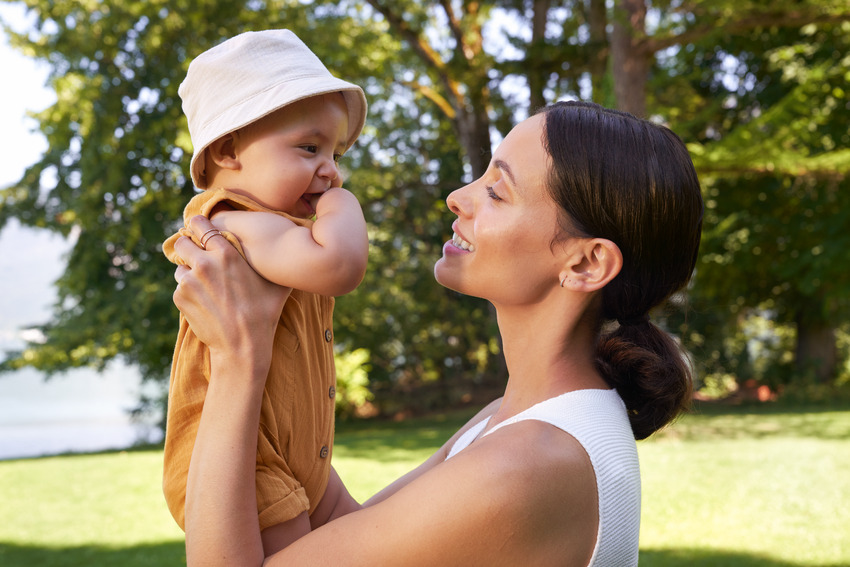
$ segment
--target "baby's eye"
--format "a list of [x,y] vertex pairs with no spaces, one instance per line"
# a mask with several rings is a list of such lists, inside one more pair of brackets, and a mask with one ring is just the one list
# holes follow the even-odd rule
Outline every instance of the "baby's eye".
[[486,186],[486,190],[490,198],[496,201],[502,201],[503,199],[496,194],[492,186]]
[[302,149],[311,153],[316,153],[318,150],[318,146],[314,144],[306,144],[301,146]]
[[333,157],[335,163],[339,163],[343,155],[342,153],[335,153]]

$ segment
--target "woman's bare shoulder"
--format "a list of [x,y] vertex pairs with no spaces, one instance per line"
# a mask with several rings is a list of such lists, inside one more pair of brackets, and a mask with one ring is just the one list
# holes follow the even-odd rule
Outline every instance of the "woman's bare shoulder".
[[313,565],[318,549],[329,565],[339,561],[347,565],[549,565],[582,566],[587,564],[595,543],[597,519],[595,483],[589,461],[578,443],[568,435],[540,422],[519,422],[480,439],[451,459],[436,466],[379,503],[331,522],[294,543],[280,556],[291,564]]
[[595,543],[598,525],[598,502],[595,475],[587,452],[574,437],[549,424],[534,420],[525,420],[501,428],[479,440],[456,457],[463,455],[473,461],[487,493],[491,495],[504,523],[513,522],[511,533],[522,534],[515,551],[528,557],[524,564],[557,565],[588,565]]

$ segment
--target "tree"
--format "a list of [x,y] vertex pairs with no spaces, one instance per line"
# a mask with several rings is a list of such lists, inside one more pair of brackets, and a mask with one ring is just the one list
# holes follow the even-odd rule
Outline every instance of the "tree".
[[[547,45],[543,34],[551,2],[536,2],[531,9],[516,1],[489,7],[464,2],[456,13],[452,3],[386,2],[251,2],[224,7],[199,0],[144,2],[101,1],[85,8],[77,3],[30,0],[26,4],[38,18],[36,31],[13,39],[19,47],[52,63],[51,83],[58,93],[57,103],[38,117],[51,149],[2,195],[0,223],[10,218],[77,237],[64,277],[58,282],[59,298],[52,321],[41,327],[48,341],[32,345],[4,364],[7,369],[28,364],[50,373],[81,365],[101,366],[117,355],[139,365],[145,378],[160,380],[167,374],[173,344],[172,267],[162,259],[158,245],[175,227],[193,188],[185,173],[191,149],[175,91],[191,58],[219,41],[247,29],[287,26],[306,39],[327,65],[367,88],[373,117],[350,160],[350,184],[359,191],[371,226],[373,266],[360,290],[338,302],[337,335],[343,347],[368,349],[379,404],[390,390],[401,394],[431,383],[440,399],[452,398],[449,378],[465,376],[469,385],[499,373],[497,333],[486,303],[444,291],[431,282],[431,267],[449,231],[443,202],[450,189],[482,172],[489,159],[493,129],[504,135],[527,104],[527,97],[491,87],[514,75],[535,86],[535,100],[544,100],[538,89],[556,89],[558,95],[577,91],[577,73],[566,79],[557,45]],[[494,10],[537,21],[534,57],[493,57],[484,49],[484,25]],[[562,13],[559,22],[573,35],[580,27]],[[506,43],[523,48],[521,37],[506,32]],[[309,37],[338,38],[338,42],[309,42]],[[386,412],[400,404],[386,403]]]
[[[401,1],[315,1],[273,0],[223,4],[200,0],[102,0],[84,5],[69,1],[25,0],[38,22],[34,32],[12,38],[21,49],[50,62],[57,103],[37,116],[50,148],[18,183],[0,192],[0,226],[14,216],[26,225],[44,227],[75,238],[52,321],[43,326],[45,344],[31,344],[3,367],[34,366],[51,374],[79,365],[101,366],[118,355],[139,366],[147,379],[162,380],[168,373],[177,314],[171,303],[173,269],[160,254],[159,243],[176,228],[183,206],[194,192],[187,171],[191,148],[176,92],[191,58],[213,45],[244,30],[289,27],[303,38],[332,71],[364,86],[371,107],[365,131],[345,162],[351,173],[347,183],[361,199],[370,227],[370,270],[359,290],[337,301],[336,336],[342,349],[368,351],[375,405],[386,414],[401,410],[413,400],[423,408],[467,397],[474,388],[504,379],[495,323],[486,303],[441,289],[432,282],[432,267],[450,230],[444,199],[452,189],[485,171],[494,143],[539,104],[565,97],[588,98],[666,121],[690,141],[709,191],[732,192],[758,172],[733,170],[719,174],[746,145],[745,130],[758,135],[766,126],[749,102],[726,108],[719,43],[743,42],[728,53],[748,62],[766,29],[775,58],[788,46],[800,45],[790,31],[814,21],[817,30],[849,18],[846,2],[777,0],[768,7],[756,1],[702,0],[667,2],[619,1],[608,11],[603,0]],[[791,137],[811,150],[804,165],[817,181],[834,168],[844,142],[834,131],[835,151],[827,155],[814,151],[826,121],[809,137],[801,113]],[[769,124],[781,124],[783,107],[791,108],[790,90],[743,89],[756,102],[767,93],[761,116],[776,108]],[[827,39],[822,39],[818,57],[795,60],[802,73],[828,66]],[[763,307],[764,297],[756,293],[743,299],[748,308]],[[810,72],[800,84],[814,89],[820,77]],[[779,72],[780,64],[760,75],[758,85]],[[697,279],[711,290],[708,265]],[[828,71],[836,81],[842,76],[840,64]],[[719,227],[727,213],[717,209]],[[763,149],[774,138],[762,135]],[[722,302],[720,295],[698,296]]]
[[722,103],[711,126],[691,148],[706,183],[709,225],[699,272],[697,296],[723,307],[738,325],[746,323],[747,315],[766,316],[773,325],[789,325],[793,330],[793,367],[776,356],[767,381],[775,384],[803,378],[827,383],[837,377],[840,359],[834,330],[850,318],[850,280],[844,267],[850,242],[848,207],[850,203],[847,174],[850,170],[850,134],[845,126],[850,118],[847,89],[850,61],[845,56],[850,23],[809,24],[798,29],[763,29],[726,45],[723,51],[698,50],[694,56],[705,60],[703,74],[714,73],[714,80],[704,76],[699,80]]

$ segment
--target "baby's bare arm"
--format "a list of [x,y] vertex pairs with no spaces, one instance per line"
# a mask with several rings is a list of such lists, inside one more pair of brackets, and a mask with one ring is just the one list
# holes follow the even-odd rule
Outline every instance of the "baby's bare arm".
[[277,284],[327,296],[343,295],[355,289],[364,276],[367,262],[368,242],[365,221],[357,199],[347,190],[335,188],[325,193],[317,202],[317,217],[311,229],[299,226],[282,216],[271,213],[247,211],[224,211],[216,214],[212,219],[217,228],[231,232],[239,238],[249,264],[263,277]]

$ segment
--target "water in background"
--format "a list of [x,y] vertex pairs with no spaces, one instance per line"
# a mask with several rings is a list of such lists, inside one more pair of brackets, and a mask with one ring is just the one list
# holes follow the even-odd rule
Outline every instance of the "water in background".
[[137,405],[141,388],[138,372],[125,366],[111,365],[103,375],[90,370],[77,370],[44,381],[42,374],[31,369],[0,375],[0,459],[22,458],[71,452],[81,452],[127,448],[139,442],[158,442],[162,436],[154,424],[157,416],[151,416],[141,423],[132,422],[127,412]]
[[[78,370],[45,382],[42,375],[32,370],[0,375],[0,459],[4,459],[74,451],[84,451],[128,447],[138,439],[156,439],[150,425],[134,426],[125,412],[136,405],[140,386],[138,372],[115,364],[102,376],[90,370]],[[51,306],[57,297],[51,284],[62,274],[65,264],[64,257],[72,243],[51,232],[23,228],[13,218],[0,232],[0,358],[8,351],[23,347],[21,331],[50,320]],[[46,139],[35,128],[36,122],[25,115],[29,111],[42,111],[56,100],[55,94],[45,85],[50,67],[43,62],[37,63],[11,48],[4,31],[0,29],[0,61],[5,75],[15,77],[15,88],[0,91],[0,119],[5,135],[0,141],[0,153],[3,157],[3,165],[0,169],[0,188],[15,183],[29,164],[35,163],[47,147]],[[0,19],[21,34],[33,28],[34,22],[20,3],[0,3]]]

